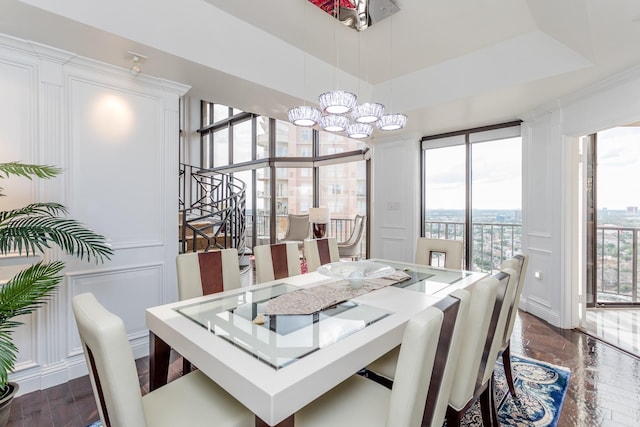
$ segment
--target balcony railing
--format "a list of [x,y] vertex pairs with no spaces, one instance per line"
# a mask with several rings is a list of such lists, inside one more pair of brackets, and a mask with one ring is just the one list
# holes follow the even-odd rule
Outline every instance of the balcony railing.
[[[256,222],[254,225],[252,215],[247,215],[247,245],[251,244],[253,233],[256,232],[256,244],[265,244],[269,243],[269,215],[256,215]],[[328,237],[336,237],[337,242],[344,242],[350,237],[353,231],[354,223],[354,219],[348,218],[344,219],[340,218],[331,218]],[[366,237],[361,239],[361,252],[360,257],[364,258],[366,253],[365,246]],[[277,215],[276,222],[282,221],[286,227],[287,215]]]
[[598,226],[596,233],[596,274],[597,302],[604,303],[611,302],[634,303],[638,302],[638,236],[640,228],[627,227]]
[[[640,303],[638,292],[638,258],[640,239],[640,228],[624,227],[598,226],[596,234],[596,284],[597,302],[602,303],[612,302],[625,303]],[[521,225],[505,223],[474,223],[472,228],[474,245],[471,270],[493,273],[504,259],[521,251]],[[464,222],[426,221],[425,228],[427,237],[463,240],[466,248],[467,243]]]
[[[464,266],[469,270],[491,273],[497,271],[501,262],[514,254],[521,252],[521,224],[509,223],[495,223],[477,222],[472,224],[473,243],[472,266]],[[466,249],[467,241],[464,222],[440,221],[425,221],[425,237],[462,240]]]

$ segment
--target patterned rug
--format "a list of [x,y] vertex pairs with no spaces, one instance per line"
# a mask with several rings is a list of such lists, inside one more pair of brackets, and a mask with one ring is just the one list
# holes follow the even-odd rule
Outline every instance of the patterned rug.
[[[494,392],[497,404],[499,401],[498,412],[501,426],[536,427],[555,427],[558,421],[568,384],[570,372],[567,368],[556,366],[535,360],[512,355],[512,366],[514,373],[517,398],[513,399],[508,389],[503,367],[500,360],[495,369],[496,386]],[[464,416],[462,425],[466,427],[483,427],[479,403],[476,403]]]
[[[515,377],[515,385],[518,397],[514,400],[509,393],[502,364],[498,363],[495,371],[496,383],[495,392],[496,402],[499,402],[499,416],[501,426],[534,427],[556,427],[558,421],[568,384],[570,372],[567,368],[557,366],[519,356],[512,356],[512,365]],[[482,427],[482,420],[479,405],[477,402],[464,416],[462,425],[466,427]],[[102,422],[98,421],[87,427],[102,427]]]

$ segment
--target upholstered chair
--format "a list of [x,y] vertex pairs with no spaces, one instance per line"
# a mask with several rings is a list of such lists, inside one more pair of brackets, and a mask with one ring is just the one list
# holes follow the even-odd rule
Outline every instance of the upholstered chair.
[[303,241],[311,236],[311,225],[309,221],[309,214],[288,214],[287,230],[283,239],[278,240],[278,243],[296,242],[299,250],[302,250],[303,246]]
[[360,257],[360,250],[361,242],[366,226],[366,216],[356,215],[354,221],[354,225],[350,237],[346,241],[337,243],[340,258],[350,258],[352,259]]
[[436,254],[443,253],[445,258],[444,263],[444,268],[455,269],[461,269],[463,256],[463,243],[461,240],[443,239],[437,239],[422,237],[417,238],[415,263],[423,265],[432,265],[432,259]]
[[253,426],[255,421],[254,415],[225,391],[199,371],[195,371],[181,377],[160,388],[142,396],[140,389],[138,374],[124,324],[119,317],[105,309],[96,299],[93,294],[85,293],[74,297],[72,301],[73,310],[84,351],[94,395],[101,421],[105,427],[142,427],[147,426],[160,427],[191,426]]
[[240,281],[238,253],[235,247],[207,252],[191,252],[177,255],[176,262],[179,300],[184,300],[240,287]]
[[443,418],[434,418],[435,408],[426,406],[426,402],[436,402],[440,389],[440,378],[441,366],[436,366],[436,355],[440,349],[438,344],[443,337],[450,336],[455,326],[456,315],[451,316],[452,320],[444,327],[445,314],[436,307],[430,307],[414,317],[407,323],[400,348],[395,381],[391,389],[360,375],[354,375],[297,412],[295,416],[295,427],[356,426],[417,427],[423,425],[441,427]]
[[298,245],[294,242],[288,242],[269,245],[260,245],[254,247],[254,256],[256,275],[256,282],[261,283],[265,282],[297,275],[301,275],[301,269]]
[[308,271],[311,272],[316,271],[318,267],[324,264],[340,261],[340,258],[336,239],[332,237],[327,238],[313,239],[306,239],[304,242],[304,254],[307,264]]
[[493,394],[493,371],[495,367],[499,345],[502,340],[502,335],[496,332],[504,330],[509,304],[504,303],[512,298],[515,288],[509,285],[514,283],[509,280],[512,271],[508,269],[504,272],[499,272],[493,276],[483,279],[474,285],[472,292],[472,304],[469,311],[467,325],[459,358],[446,416],[448,427],[460,427],[463,416],[476,401],[480,402],[483,425],[486,427],[499,425]]
[[517,285],[514,296],[511,302],[506,327],[502,344],[500,348],[507,384],[512,396],[516,398],[516,392],[514,383],[513,372],[511,364],[510,343],[510,339],[512,334],[523,288],[528,264],[528,255],[517,254],[512,257],[504,261],[500,266],[500,270],[512,269],[515,273],[511,280],[517,280]]
[[[473,303],[469,291],[462,289],[454,290],[447,298],[434,305],[445,313],[445,325],[449,316],[455,323],[455,327],[450,335],[441,338],[438,344],[437,354],[439,359],[445,366],[437,366],[440,374],[440,388],[436,398],[428,396],[426,405],[432,409],[434,425],[441,427],[446,413],[460,350],[462,338],[468,317],[469,306]],[[400,351],[400,345],[375,361],[366,368],[367,377],[391,388],[396,375],[396,369],[398,365],[398,358]],[[455,311],[450,310],[453,306],[446,300],[452,298],[458,299],[460,303]]]

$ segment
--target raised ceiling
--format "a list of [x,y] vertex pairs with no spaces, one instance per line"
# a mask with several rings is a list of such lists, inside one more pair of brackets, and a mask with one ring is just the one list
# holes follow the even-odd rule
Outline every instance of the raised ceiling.
[[452,1],[396,0],[400,11],[360,32],[335,24],[335,20],[305,0],[234,1],[226,0],[150,0],[124,1],[67,0],[59,3],[48,0],[0,0],[0,32],[55,47],[128,68],[127,50],[150,56],[143,66],[143,73],[191,85],[190,95],[285,120],[287,108],[304,100],[313,102],[317,93],[338,86],[355,91],[362,99],[373,98],[409,115],[409,126],[403,131],[413,137],[512,120],[601,80],[640,64],[640,3],[636,0],[460,0]]

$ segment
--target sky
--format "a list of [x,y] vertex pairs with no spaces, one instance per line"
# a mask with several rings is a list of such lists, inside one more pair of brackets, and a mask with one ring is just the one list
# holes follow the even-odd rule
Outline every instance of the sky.
[[597,203],[599,209],[605,208],[610,209],[625,209],[629,206],[640,206],[640,127],[630,126],[626,127],[619,127],[598,133],[597,158]]
[[[473,163],[472,167],[473,203],[473,209],[521,209],[522,167],[521,138],[512,138],[502,140],[472,144]],[[426,193],[427,209],[464,209],[465,185],[464,187],[465,151],[465,146],[456,146],[426,151]]]

